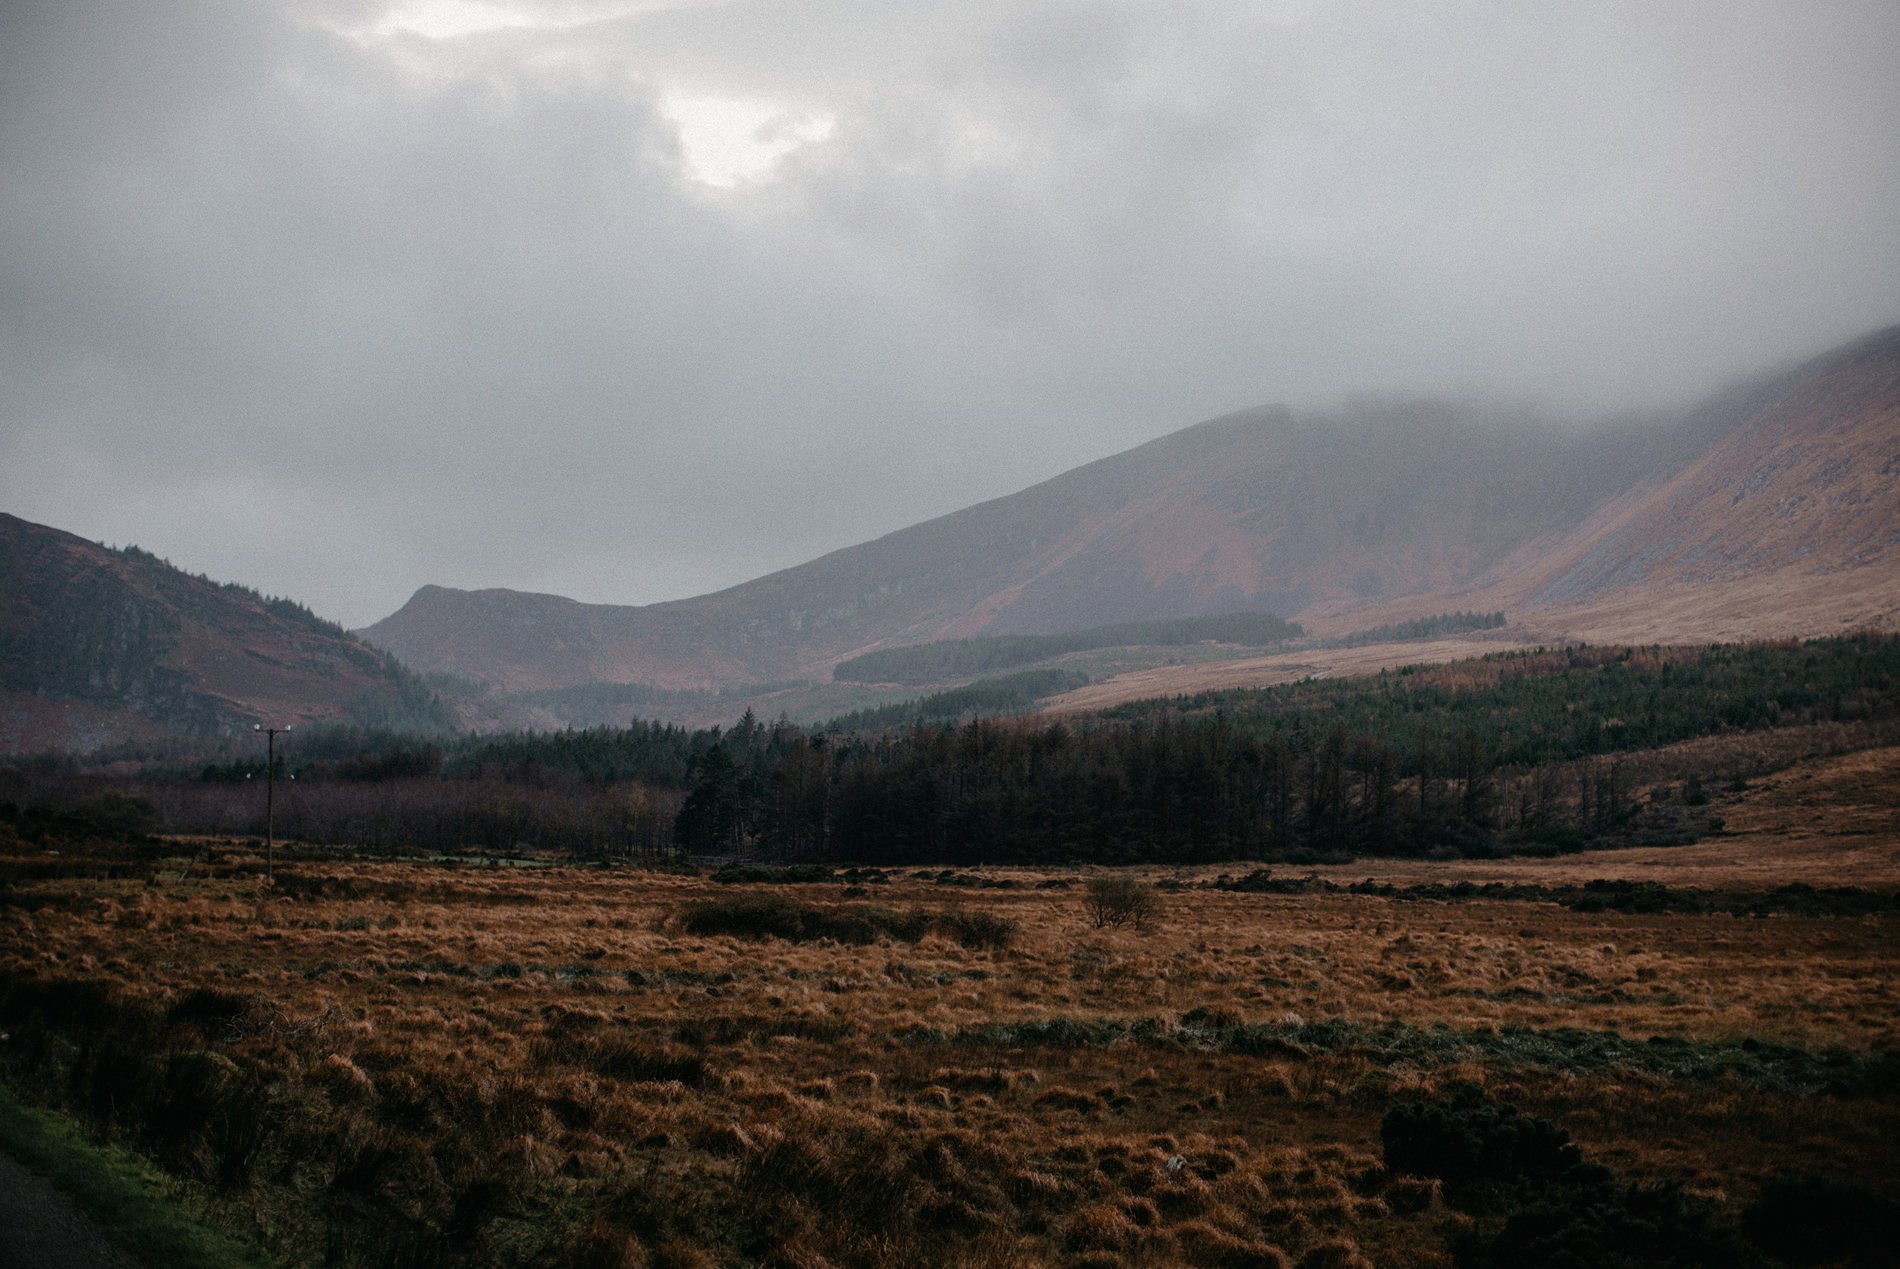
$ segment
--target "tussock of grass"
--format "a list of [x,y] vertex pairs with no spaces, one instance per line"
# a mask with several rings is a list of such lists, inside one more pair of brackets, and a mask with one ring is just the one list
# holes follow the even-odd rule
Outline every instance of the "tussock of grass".
[[1019,927],[1016,921],[987,912],[952,909],[932,913],[916,908],[903,912],[868,904],[822,906],[803,903],[778,894],[750,893],[690,904],[681,915],[681,925],[688,933],[704,936],[727,935],[751,939],[777,938],[797,943],[827,938],[844,944],[865,945],[883,938],[915,943],[934,930],[944,933],[966,948],[1007,948]]
[[672,1083],[695,1089],[706,1081],[708,1073],[704,1055],[677,1047],[652,1045],[639,1038],[623,1034],[584,1034],[573,1028],[556,1028],[534,1043],[531,1051],[542,1064],[579,1066],[616,1080],[661,1085]]
[[688,933],[703,936],[729,935],[749,939],[775,938],[796,942],[828,938],[841,943],[864,945],[885,937],[910,942],[918,941],[930,928],[929,918],[919,913],[901,913],[871,905],[823,906],[802,903],[778,894],[750,893],[692,904],[682,914],[681,925]]

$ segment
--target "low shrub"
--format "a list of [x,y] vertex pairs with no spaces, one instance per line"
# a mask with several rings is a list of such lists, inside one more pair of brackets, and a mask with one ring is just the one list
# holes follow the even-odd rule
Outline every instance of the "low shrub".
[[1018,921],[989,912],[952,909],[938,915],[935,921],[936,926],[964,947],[974,949],[986,948],[1000,950],[1009,946],[1019,928]]
[[188,992],[171,1005],[166,1012],[166,1021],[174,1027],[191,1027],[204,1036],[223,1039],[235,1033],[241,1033],[263,1006],[253,994],[200,986]]
[[147,1093],[144,1134],[148,1148],[175,1167],[229,1189],[248,1180],[272,1128],[267,1087],[260,1075],[211,1050],[170,1054]]
[[712,881],[722,884],[816,884],[834,882],[834,872],[827,866],[816,864],[802,864],[780,867],[740,864],[730,864],[711,874]]
[[1856,1265],[1892,1264],[1900,1246],[1900,1206],[1865,1187],[1814,1176],[1775,1179],[1765,1186],[1759,1199],[1744,1211],[1741,1230],[1757,1246],[1776,1259],[1802,1265],[1848,1262]]
[[967,948],[1007,948],[1019,926],[1016,921],[986,912],[955,909],[933,913],[918,908],[903,912],[870,904],[834,905],[830,906],[807,904],[777,894],[745,894],[690,904],[681,914],[681,924],[688,933],[705,936],[727,935],[750,939],[777,938],[797,942],[829,938],[841,943],[864,945],[883,937],[914,943],[936,928]]
[[816,927],[822,923],[822,910],[779,895],[745,894],[726,899],[704,901],[687,907],[682,918],[682,925],[688,933],[705,936],[727,935],[757,939],[774,937],[794,941],[819,937]]
[[1522,1115],[1512,1106],[1495,1107],[1466,1100],[1426,1105],[1394,1106],[1381,1123],[1385,1165],[1392,1174],[1441,1178],[1448,1198],[1454,1205],[1469,1205],[1487,1196],[1538,1188],[1557,1182],[1584,1166],[1579,1150],[1569,1142],[1569,1134],[1543,1118]]
[[1545,1269],[1749,1269],[1763,1262],[1735,1229],[1718,1221],[1709,1205],[1684,1193],[1676,1181],[1622,1188],[1606,1174],[1576,1188],[1551,1186],[1511,1216],[1503,1228],[1491,1236],[1469,1235],[1458,1242],[1455,1253],[1458,1269],[1519,1269],[1523,1266],[1541,1266]]
[[1394,1107],[1381,1124],[1387,1173],[1400,1177],[1438,1177],[1451,1205],[1509,1214],[1501,1228],[1491,1223],[1470,1226],[1453,1244],[1458,1269],[1511,1269],[1532,1265],[1555,1269],[1749,1269],[1762,1261],[1736,1229],[1717,1220],[1710,1205],[1684,1193],[1679,1181],[1623,1187],[1609,1169],[1586,1163],[1566,1131],[1542,1118],[1522,1115],[1512,1106],[1486,1106],[1468,1094],[1443,1103]]

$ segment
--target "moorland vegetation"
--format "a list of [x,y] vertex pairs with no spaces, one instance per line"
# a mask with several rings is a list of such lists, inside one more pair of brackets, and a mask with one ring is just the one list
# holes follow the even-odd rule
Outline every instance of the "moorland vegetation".
[[[196,1207],[290,1262],[391,1266],[1363,1266],[1877,1264],[1892,1240],[1900,1108],[1889,919],[1860,912],[1737,917],[1719,909],[1612,910],[1495,893],[1243,888],[1200,873],[872,871],[777,882],[595,865],[485,866],[388,862],[305,852],[266,889],[245,842],[201,848],[98,839],[51,860],[14,842],[0,853],[0,1070],[10,1088],[160,1162]],[[1153,904],[1143,921],[1100,921],[1095,901],[1130,889]],[[1818,1229],[1802,1198],[1818,1193],[1836,1214]]]

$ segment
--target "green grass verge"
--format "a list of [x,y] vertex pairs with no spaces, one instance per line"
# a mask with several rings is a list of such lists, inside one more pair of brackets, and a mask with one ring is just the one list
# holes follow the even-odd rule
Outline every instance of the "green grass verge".
[[0,1148],[31,1170],[46,1178],[54,1188],[91,1216],[108,1238],[152,1269],[273,1269],[278,1263],[259,1248],[241,1242],[195,1218],[172,1197],[163,1174],[153,1164],[128,1150],[91,1143],[65,1118],[20,1103],[5,1086],[0,1086]]

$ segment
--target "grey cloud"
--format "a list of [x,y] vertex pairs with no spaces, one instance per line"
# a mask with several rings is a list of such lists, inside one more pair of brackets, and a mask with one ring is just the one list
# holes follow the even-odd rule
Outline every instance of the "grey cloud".
[[[1900,88],[1886,66],[1900,23],[1890,3],[1483,4],[986,3],[521,4],[554,24],[449,39],[364,35],[389,8],[371,3],[126,6],[49,2],[9,7],[0,27],[0,493],[8,510],[302,598],[354,624],[382,616],[422,582],[554,590],[587,599],[639,602],[707,590],[1009,490],[1204,416],[1265,401],[1321,402],[1355,390],[1471,391],[1530,400],[1563,417],[1669,401],[1900,315]],[[694,185],[667,104],[670,95],[752,97],[835,120],[829,137],[789,153],[769,180],[724,191]]]

